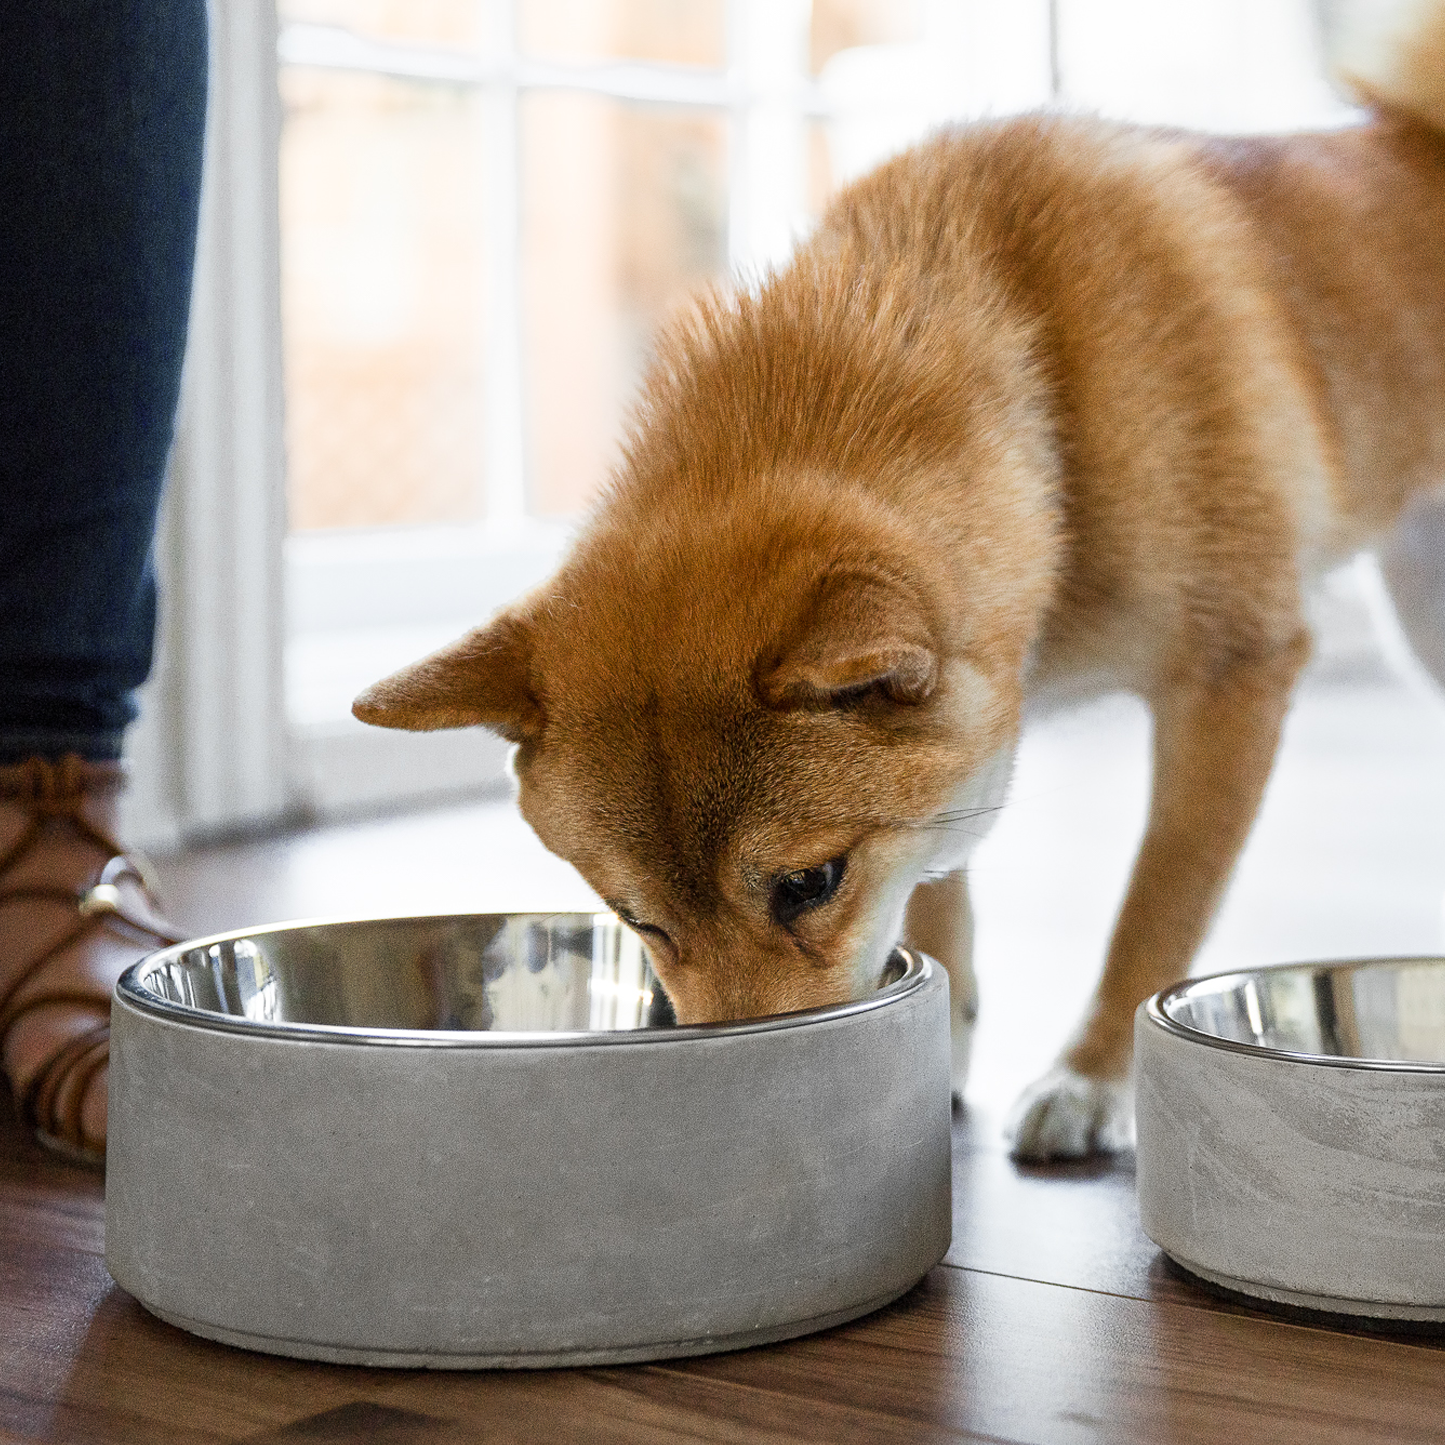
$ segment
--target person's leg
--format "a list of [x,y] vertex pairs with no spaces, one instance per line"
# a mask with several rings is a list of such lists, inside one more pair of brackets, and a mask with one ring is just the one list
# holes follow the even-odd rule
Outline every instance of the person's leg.
[[206,94],[205,0],[3,0],[4,42],[0,54],[0,399],[0,764],[74,751],[91,760],[118,758],[123,730],[134,714],[131,693],[149,672],[155,609],[150,546],[176,406],[190,297]]
[[178,393],[191,286],[205,110],[207,51],[204,0],[0,0],[4,41],[0,49],[0,314],[0,1049],[13,1089],[44,1132],[94,1151],[104,1140],[104,1003],[117,970],[147,945],[152,918],[138,881],[117,867],[100,879],[111,851],[121,740],[150,665],[156,609],[151,546]]

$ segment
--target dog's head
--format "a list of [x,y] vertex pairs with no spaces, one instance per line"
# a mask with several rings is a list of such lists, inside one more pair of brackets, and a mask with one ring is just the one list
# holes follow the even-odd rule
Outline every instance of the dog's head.
[[1018,709],[1017,673],[957,649],[919,573],[858,542],[857,513],[842,526],[818,516],[800,518],[796,486],[788,508],[798,530],[724,518],[685,548],[665,524],[640,537],[597,528],[549,584],[478,631],[366,691],[355,706],[363,721],[408,729],[484,725],[513,740],[522,812],[548,847],[573,863],[615,911],[639,931],[681,1022],[754,1016],[856,998],[874,985],[899,934],[904,903],[920,876],[961,862],[1002,785]]
[[[675,365],[629,454],[628,470],[552,580],[475,632],[366,691],[354,706],[362,721],[407,729],[488,726],[514,742],[521,811],[550,849],[569,860],[641,937],[682,1023],[759,1016],[856,998],[875,986],[899,934],[906,899],[920,877],[959,865],[1001,791],[1018,722],[1020,677],[1045,588],[1053,536],[1026,496],[1044,486],[996,425],[975,447],[974,467],[989,473],[984,510],[967,529],[919,512],[907,489],[937,487],[937,511],[958,506],[958,450],[880,436],[873,460],[806,440],[848,423],[822,414],[849,390],[846,347],[828,374],[824,346],[777,343],[802,369],[769,378],[758,417],[739,416],[751,394],[734,384],[752,363],[713,337]],[[901,362],[879,372],[900,399],[872,398],[918,422],[920,389]],[[793,419],[780,444],[766,441],[779,416]]]

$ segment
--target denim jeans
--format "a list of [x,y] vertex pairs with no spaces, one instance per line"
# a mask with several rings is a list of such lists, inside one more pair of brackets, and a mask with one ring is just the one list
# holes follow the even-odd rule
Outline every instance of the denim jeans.
[[74,751],[91,760],[115,759],[135,710],[132,695],[150,669],[157,605],[151,548],[173,427],[191,291],[206,99],[207,51],[205,0],[0,0],[0,764]]

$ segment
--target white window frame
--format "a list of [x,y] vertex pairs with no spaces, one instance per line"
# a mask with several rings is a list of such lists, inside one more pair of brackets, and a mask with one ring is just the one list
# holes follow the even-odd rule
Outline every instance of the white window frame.
[[[159,654],[128,749],[135,780],[128,806],[130,835],[152,847],[422,797],[505,786],[506,747],[479,730],[420,736],[365,729],[345,717],[289,717],[284,653],[301,663],[365,631],[470,625],[550,569],[564,547],[567,527],[527,516],[521,356],[518,117],[522,97],[538,90],[585,91],[629,102],[715,111],[729,121],[728,261],[734,273],[754,272],[781,261],[804,228],[805,123],[857,109],[858,86],[829,87],[806,73],[810,0],[727,0],[727,65],[723,70],[633,61],[564,66],[531,59],[517,50],[511,0],[482,4],[493,28],[477,55],[376,41],[332,29],[278,26],[274,0],[211,0],[212,78],[193,319],[169,492],[156,549],[164,581]],[[479,526],[286,535],[281,379],[277,60],[475,85],[489,109],[487,287],[492,303],[484,383],[486,522]],[[1033,47],[1052,0],[925,0],[935,59],[951,61],[965,91],[980,78],[979,56],[1009,33]],[[1017,99],[1022,105],[1048,99],[1043,91]]]
[[[405,639],[397,624],[408,621],[417,644],[436,644],[477,621],[550,571],[564,547],[568,528],[529,516],[522,380],[523,338],[519,113],[526,96],[546,91],[594,94],[631,104],[698,111],[726,117],[729,140],[727,232],[728,267],[734,275],[756,274],[783,261],[806,229],[807,123],[880,98],[814,79],[809,72],[810,0],[727,0],[725,68],[624,60],[566,64],[530,57],[518,49],[512,0],[484,7],[489,29],[476,52],[378,40],[329,26],[291,24],[281,30],[278,47],[282,63],[460,85],[476,90],[486,108],[487,225],[485,290],[489,300],[482,406],[486,419],[485,522],[477,525],[292,536],[286,546],[293,709],[299,691],[325,662],[326,628],[338,629],[333,659],[362,654],[339,629],[391,626],[394,647]],[[476,734],[422,739],[364,732],[334,708],[329,718],[310,708],[292,718],[294,772],[308,808],[321,812],[436,792],[493,787],[502,780],[504,748]],[[1003,10],[985,0],[934,0],[924,17],[935,59],[952,58],[974,92],[988,88],[960,60],[1009,43],[1032,48],[1039,56],[1028,95],[1009,97],[1021,105],[1049,99],[1051,0],[1016,0]]]
[[477,525],[295,535],[286,541],[293,781],[307,809],[321,813],[436,793],[493,788],[504,780],[505,749],[493,739],[476,733],[420,738],[361,730],[334,705],[347,688],[331,686],[331,708],[295,707],[310,680],[332,660],[346,683],[345,659],[365,655],[359,639],[371,627],[378,654],[389,643],[393,662],[407,637],[420,649],[472,625],[552,569],[565,545],[568,527],[529,515],[524,414],[519,115],[525,97],[541,92],[588,93],[632,104],[698,111],[726,117],[729,134],[727,238],[729,271],[754,274],[784,260],[805,228],[807,123],[832,112],[834,99],[808,72],[809,0],[728,0],[726,66],[722,69],[631,60],[565,64],[524,55],[517,46],[512,2],[486,6],[488,30],[476,52],[378,40],[329,26],[288,24],[277,37],[281,63],[461,85],[475,90],[485,108],[487,194],[484,289],[489,299],[482,404],[486,419],[485,522]]

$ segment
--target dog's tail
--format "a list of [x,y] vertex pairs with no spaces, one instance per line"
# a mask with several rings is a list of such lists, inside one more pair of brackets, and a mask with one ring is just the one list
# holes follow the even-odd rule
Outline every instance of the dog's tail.
[[1382,105],[1408,113],[1432,127],[1445,131],[1445,0],[1324,0],[1326,48],[1334,78],[1343,88],[1368,105]]

